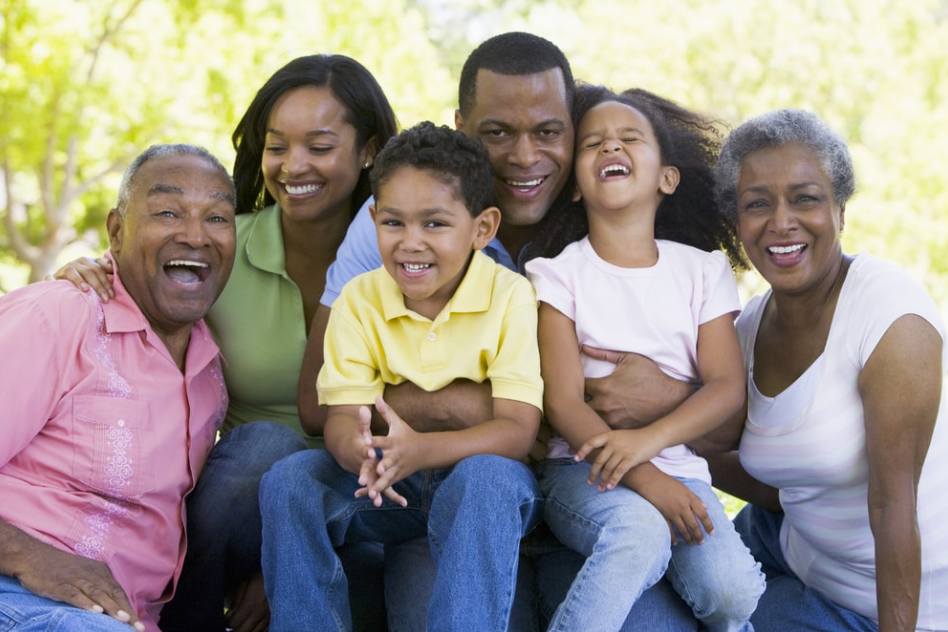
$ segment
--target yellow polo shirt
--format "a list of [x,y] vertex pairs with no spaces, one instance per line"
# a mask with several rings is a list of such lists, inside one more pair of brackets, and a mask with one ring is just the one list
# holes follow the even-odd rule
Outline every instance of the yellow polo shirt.
[[382,395],[386,384],[396,385],[408,381],[429,392],[436,391],[461,378],[477,382],[490,381],[493,397],[525,402],[542,409],[542,386],[537,338],[537,304],[533,288],[526,278],[502,267],[480,252],[475,252],[467,271],[455,294],[433,321],[405,307],[403,294],[383,267],[358,276],[347,283],[333,306],[325,338],[325,360],[317,382],[320,403],[328,405],[350,405],[373,404],[376,396]]

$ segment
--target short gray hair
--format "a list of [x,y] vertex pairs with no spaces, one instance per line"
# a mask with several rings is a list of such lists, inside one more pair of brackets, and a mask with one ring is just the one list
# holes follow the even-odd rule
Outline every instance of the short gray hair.
[[715,194],[722,212],[734,221],[737,221],[737,183],[740,176],[741,163],[749,154],[760,149],[779,146],[788,143],[798,143],[811,149],[821,160],[823,169],[832,184],[835,201],[841,205],[847,202],[855,190],[855,177],[851,158],[846,141],[814,113],[796,109],[781,109],[758,116],[740,125],[731,132],[723,146],[714,171],[715,179]]
[[116,209],[120,215],[125,216],[132,193],[132,186],[139,171],[147,162],[153,159],[179,155],[190,155],[202,158],[222,173],[229,184],[231,196],[235,196],[233,181],[226,169],[216,157],[203,147],[181,143],[174,144],[156,144],[151,146],[135,158],[126,169],[120,184],[118,197],[116,205]]

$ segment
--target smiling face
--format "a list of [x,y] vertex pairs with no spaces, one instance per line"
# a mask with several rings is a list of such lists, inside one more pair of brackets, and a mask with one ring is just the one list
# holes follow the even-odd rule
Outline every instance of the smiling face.
[[403,293],[406,307],[433,320],[454,294],[463,279],[472,251],[486,246],[496,233],[500,212],[494,207],[486,209],[475,218],[457,195],[457,183],[446,182],[425,171],[407,165],[393,172],[379,187],[375,206],[370,207],[376,225],[380,252],[384,267]]
[[834,283],[842,261],[840,232],[844,223],[844,207],[836,202],[831,181],[817,155],[807,147],[796,143],[785,144],[758,150],[747,155],[741,163],[737,187],[737,204],[740,238],[751,262],[777,293],[801,294]]
[[159,336],[168,336],[179,332],[204,316],[222,290],[230,274],[235,254],[234,200],[232,187],[226,174],[199,155],[178,154],[153,158],[141,166],[131,183],[131,194],[124,214],[116,210],[110,212],[107,224],[111,247],[122,283]]
[[365,162],[371,159],[367,148],[356,148],[356,129],[346,121],[347,110],[328,87],[307,86],[285,92],[275,103],[269,115],[261,167],[267,189],[280,206],[286,218],[297,221],[310,221],[332,217],[339,213],[349,213],[351,197]]
[[616,101],[605,101],[590,109],[583,117],[578,130],[575,168],[578,188],[588,212],[613,211],[636,208],[645,203],[653,212],[657,209],[663,195],[673,194],[678,182],[677,168],[663,165],[660,148],[649,120],[637,109]]
[[501,209],[504,223],[519,226],[534,225],[543,218],[568,180],[572,161],[573,133],[564,80],[560,68],[554,68],[537,74],[507,76],[481,68],[477,75],[474,103],[466,117],[456,112],[456,127],[470,137],[480,140],[488,150],[493,171],[495,198]]

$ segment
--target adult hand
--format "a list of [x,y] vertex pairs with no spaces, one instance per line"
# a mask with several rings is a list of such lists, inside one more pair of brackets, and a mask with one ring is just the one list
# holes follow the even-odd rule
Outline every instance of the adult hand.
[[239,587],[231,606],[225,615],[228,627],[235,632],[267,632],[271,615],[264,587],[262,571],[258,572]]
[[64,279],[73,283],[80,291],[84,292],[91,288],[97,293],[103,303],[107,302],[115,296],[109,276],[114,272],[111,261],[103,256],[95,259],[87,257],[81,257],[64,265],[52,275],[47,277],[47,280]]
[[696,386],[669,377],[651,360],[639,354],[618,352],[582,345],[581,352],[593,359],[610,362],[616,365],[614,372],[604,378],[585,378],[585,391],[588,405],[613,429],[631,429],[644,427],[672,411],[695,391]]
[[30,546],[29,563],[15,575],[23,587],[40,596],[64,602],[82,609],[105,614],[132,627],[140,632],[144,632],[145,626],[133,609],[124,591],[115,580],[110,570],[106,564],[57,549],[51,546],[35,541],[35,546]]

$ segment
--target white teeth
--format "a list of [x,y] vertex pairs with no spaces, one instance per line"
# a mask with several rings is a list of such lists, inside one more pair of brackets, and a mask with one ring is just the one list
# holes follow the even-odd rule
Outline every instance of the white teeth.
[[600,179],[604,178],[611,174],[617,174],[628,175],[630,172],[628,168],[622,165],[618,164],[615,164],[604,167],[599,174]]
[[411,273],[418,272],[422,271],[429,268],[431,264],[415,264],[405,263],[403,265],[406,270]]
[[797,244],[790,246],[779,246],[769,247],[768,250],[771,254],[787,254],[798,251],[804,248],[806,246],[803,244]]
[[544,178],[541,177],[530,181],[525,181],[523,182],[510,180],[505,181],[511,186],[523,189],[533,188],[531,187],[537,186],[543,182]]
[[181,266],[202,268],[206,268],[209,266],[206,264],[201,262],[185,260],[174,260],[167,263],[167,265],[172,266]]
[[287,184],[285,186],[286,192],[292,195],[296,195],[312,193],[318,190],[322,186],[315,184],[310,184],[299,186],[294,186]]

